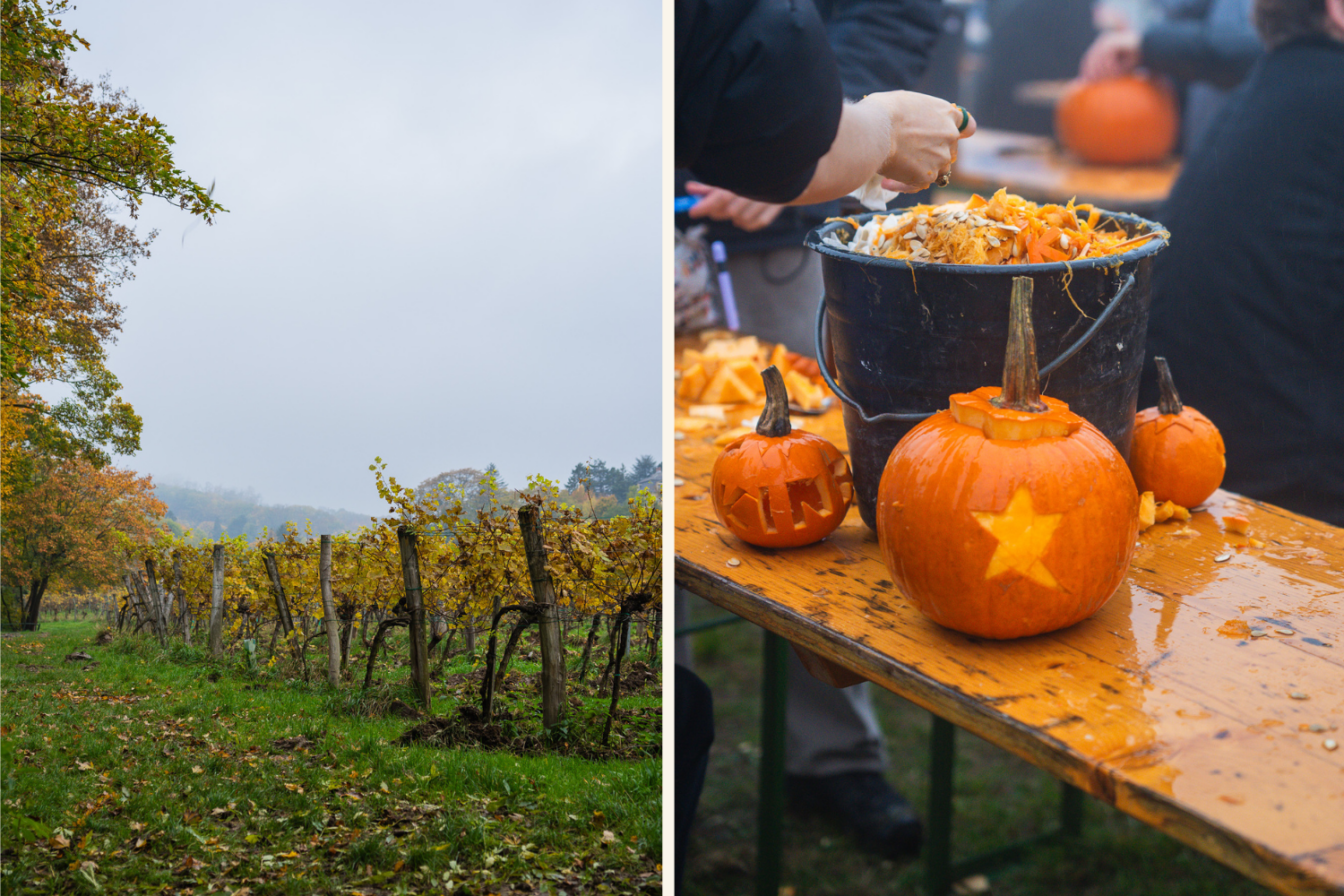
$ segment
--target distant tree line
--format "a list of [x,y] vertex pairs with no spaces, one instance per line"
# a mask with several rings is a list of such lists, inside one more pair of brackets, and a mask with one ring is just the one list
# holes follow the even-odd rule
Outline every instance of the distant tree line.
[[661,465],[649,455],[644,455],[636,459],[633,467],[628,472],[624,465],[614,467],[599,459],[582,462],[575,465],[564,487],[572,491],[581,487],[598,496],[609,496],[623,501],[629,497],[632,490],[643,484],[652,491],[655,478],[661,474]]

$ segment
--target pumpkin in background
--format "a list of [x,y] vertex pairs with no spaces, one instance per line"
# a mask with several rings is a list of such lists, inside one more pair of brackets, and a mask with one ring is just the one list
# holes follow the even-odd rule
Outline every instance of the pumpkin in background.
[[1141,410],[1137,415],[1130,455],[1130,465],[1137,487],[1142,491],[1152,491],[1157,502],[1169,501],[1190,509],[1207,500],[1221,484],[1226,468],[1224,443],[1217,427],[1202,413],[1182,403],[1174,385],[1166,359],[1159,357],[1155,361],[1159,374],[1160,393],[1158,406]]
[[1152,79],[1133,74],[1091,82],[1076,81],[1061,99],[1055,110],[1056,137],[1064,148],[1086,162],[1098,164],[1148,164],[1162,161],[1172,152],[1178,135],[1179,117],[1176,102],[1169,88]]
[[1009,339],[1003,389],[988,387],[950,397],[950,407],[917,424],[893,449],[880,481],[876,514],[878,538],[885,563],[899,589],[926,615],[939,624],[967,634],[998,639],[1022,637],[1064,628],[1091,616],[1114,594],[1126,573],[1137,541],[1139,494],[1122,456],[1102,433],[1060,401],[1040,395],[1030,311],[1031,279],[1014,277]]
[[842,521],[854,497],[852,477],[847,461],[839,449],[820,436],[790,427],[787,390],[778,368],[772,365],[762,372],[767,401],[754,433],[749,433],[729,443],[717,459],[712,472],[711,495],[716,514],[725,527],[747,543],[770,548],[798,547],[818,541],[830,534]]

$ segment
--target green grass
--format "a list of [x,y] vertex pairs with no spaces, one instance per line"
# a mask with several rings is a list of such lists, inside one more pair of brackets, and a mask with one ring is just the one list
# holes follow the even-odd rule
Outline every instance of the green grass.
[[[0,891],[7,893],[229,893],[245,887],[252,893],[637,893],[658,891],[661,877],[661,762],[657,759],[593,761],[553,754],[531,755],[393,744],[413,720],[359,715],[350,687],[333,696],[323,684],[284,680],[276,669],[248,672],[235,657],[213,662],[204,651],[131,637],[95,647],[91,622],[60,622],[0,642],[0,809]],[[537,701],[521,693],[510,704],[522,727],[533,724],[524,707]],[[657,706],[657,695],[623,696],[622,709]],[[441,689],[436,695],[435,712],[449,713],[455,701]],[[75,649],[93,655],[94,667],[63,660]],[[289,749],[274,742],[301,736],[309,742]],[[572,714],[579,719],[600,697],[589,697]]]
[[[742,622],[695,635],[695,670],[713,690],[716,736],[687,859],[684,896],[732,896],[753,892],[760,740],[761,630]],[[993,896],[1260,896],[1271,892],[1202,854],[1091,798],[1086,798],[1084,833],[1078,842],[1038,849],[1022,864],[988,875]],[[970,857],[1051,829],[1057,824],[1060,788],[1054,777],[959,729],[954,773],[953,859]],[[785,815],[782,884],[799,895],[924,894],[922,863],[881,861],[856,850],[841,831],[825,822]],[[922,811],[927,804],[930,716],[925,710],[875,686],[871,690],[892,761],[886,778]],[[695,618],[708,619],[722,612],[693,600]]]

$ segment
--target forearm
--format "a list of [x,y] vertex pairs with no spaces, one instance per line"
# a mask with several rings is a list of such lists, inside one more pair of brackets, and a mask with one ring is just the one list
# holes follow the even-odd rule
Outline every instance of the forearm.
[[829,150],[818,162],[813,176],[806,189],[788,204],[803,205],[828,201],[844,196],[863,185],[884,163],[895,150],[893,130],[890,116],[884,112],[873,97],[844,106],[836,136]]

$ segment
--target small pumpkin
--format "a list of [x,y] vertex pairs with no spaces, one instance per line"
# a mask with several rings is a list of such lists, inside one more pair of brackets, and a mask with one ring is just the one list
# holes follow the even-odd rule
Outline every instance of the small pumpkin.
[[1158,370],[1160,394],[1158,405],[1137,413],[1130,455],[1130,465],[1136,484],[1141,491],[1152,491],[1157,502],[1170,501],[1187,508],[1194,507],[1208,499],[1221,484],[1226,469],[1225,446],[1219,430],[1204,414],[1183,404],[1175,387],[1166,358],[1159,357],[1154,359]]
[[1173,151],[1178,134],[1179,118],[1175,98],[1165,85],[1151,78],[1132,74],[1098,81],[1075,82],[1060,100],[1055,111],[1056,135],[1064,148],[1085,162],[1097,164],[1149,164],[1162,161]]
[[1041,396],[1030,315],[1031,278],[1014,278],[1008,347],[1002,388],[988,387],[950,396],[949,407],[916,425],[893,449],[881,478],[876,509],[878,538],[884,559],[896,585],[926,615],[939,624],[967,634],[998,639],[1022,637],[1066,627],[1093,615],[1115,593],[1127,571],[1136,543],[1139,496],[1124,459],[1100,431],[1057,399]]
[[787,392],[779,369],[772,365],[762,372],[767,399],[755,431],[729,442],[717,459],[712,472],[711,497],[719,521],[742,540],[758,546],[774,548],[795,547],[815,543],[830,534],[841,523],[854,497],[852,477],[846,457],[831,443],[819,435],[791,428]]

